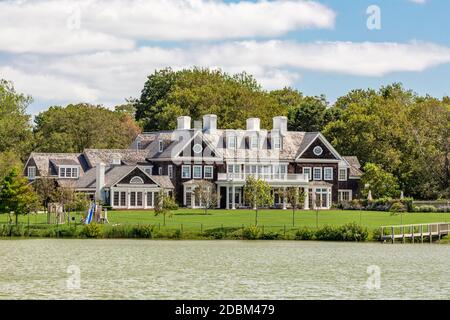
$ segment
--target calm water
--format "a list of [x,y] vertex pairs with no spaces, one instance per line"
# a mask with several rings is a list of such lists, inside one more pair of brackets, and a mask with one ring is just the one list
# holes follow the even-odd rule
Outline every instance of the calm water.
[[[0,240],[0,298],[27,299],[179,299],[342,299],[393,299],[450,299],[450,245],[396,245],[274,241],[255,242],[235,241],[163,241],[129,240],[46,240]],[[376,265],[381,269],[380,288],[369,290],[366,285],[368,276],[367,267],[371,265]],[[67,273],[71,270],[80,270],[80,287],[73,281],[75,288],[68,288],[67,279],[74,273]]]

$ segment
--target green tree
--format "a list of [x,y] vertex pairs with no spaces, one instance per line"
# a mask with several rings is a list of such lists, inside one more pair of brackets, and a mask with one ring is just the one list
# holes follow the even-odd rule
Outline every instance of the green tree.
[[255,211],[255,225],[258,226],[258,209],[267,206],[273,203],[273,198],[271,192],[271,188],[269,184],[265,181],[259,178],[257,179],[252,176],[248,176],[244,188],[244,193],[246,201],[248,202]]
[[230,75],[219,70],[214,70],[195,68],[175,72],[170,69],[160,70],[149,76],[142,91],[140,99],[136,101],[136,120],[143,122],[144,131],[174,129],[176,126],[176,117],[182,115],[188,115],[194,120],[201,120],[204,114],[214,114],[221,115],[218,119],[218,126],[222,128],[245,128],[246,119],[252,117],[259,117],[263,127],[272,128],[272,118],[277,115],[284,115],[288,112],[278,103],[277,99],[262,89],[252,76],[245,73]]
[[[372,163],[366,163],[364,167],[364,173],[361,179],[361,183],[362,195],[367,198],[369,189],[370,190],[374,199],[385,197],[389,197],[394,198],[399,196],[400,194],[399,186],[396,178],[392,174],[387,172],[377,165]],[[368,188],[364,188],[367,184]]]
[[165,191],[161,189],[156,195],[154,211],[155,211],[155,216],[163,215],[163,224],[165,227],[166,223],[166,215],[167,215],[171,214],[172,210],[176,210],[178,209],[178,205],[176,204],[175,199],[171,196]]
[[22,162],[21,162],[18,154],[12,151],[7,151],[3,152],[0,152],[0,180],[4,178],[7,174],[9,174],[12,168],[16,168],[20,170],[22,167]]
[[24,160],[32,146],[32,135],[30,117],[26,112],[27,107],[32,101],[31,97],[21,94],[16,92],[12,83],[5,80],[0,79],[0,153],[8,151],[13,152],[18,155],[18,157]]
[[33,211],[37,210],[39,204],[38,197],[28,182],[28,179],[22,176],[17,168],[12,168],[8,175],[3,178],[0,185],[0,213],[14,213],[16,226],[18,223],[18,216],[21,214],[28,214]]
[[194,196],[197,201],[203,206],[205,215],[207,214],[207,210],[217,205],[217,195],[216,193],[214,184],[208,181],[204,180],[197,181],[197,185],[194,190]]
[[286,196],[287,200],[291,205],[292,209],[292,221],[294,227],[295,225],[295,215],[296,209],[302,208],[304,204],[305,196],[304,191],[300,191],[298,187],[288,187],[285,192],[286,192]]
[[140,131],[140,129],[129,114],[121,111],[115,112],[103,107],[87,104],[71,104],[66,107],[54,106],[36,116],[35,121],[36,125],[34,131],[37,143],[36,150],[44,152],[81,152],[86,148],[126,148],[133,140]]

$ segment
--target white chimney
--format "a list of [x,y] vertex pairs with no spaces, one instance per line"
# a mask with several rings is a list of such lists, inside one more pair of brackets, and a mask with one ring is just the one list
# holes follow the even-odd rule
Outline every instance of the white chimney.
[[246,120],[247,131],[260,131],[260,119],[258,118],[250,118]]
[[177,130],[187,130],[191,129],[191,117],[187,116],[181,116],[177,118]]
[[203,130],[209,133],[215,133],[215,132],[217,128],[217,115],[212,114],[208,114],[203,116]]
[[277,116],[273,118],[273,130],[279,130],[283,135],[286,131],[287,133],[287,117],[285,116]]
[[96,189],[95,196],[96,200],[100,201],[105,202],[105,194],[104,190],[105,184],[105,164],[103,163],[98,163],[96,167]]

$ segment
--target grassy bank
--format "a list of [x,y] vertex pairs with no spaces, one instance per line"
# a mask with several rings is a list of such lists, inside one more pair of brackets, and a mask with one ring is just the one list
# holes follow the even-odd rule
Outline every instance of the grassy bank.
[[[319,240],[327,238],[327,234],[335,234],[331,238],[341,239],[340,234],[348,231],[338,231],[345,225],[356,225],[367,232],[366,240],[375,239],[379,228],[383,225],[411,224],[450,221],[450,213],[406,213],[402,215],[393,215],[386,212],[333,210],[329,211],[298,211],[293,218],[291,210],[260,210],[258,220],[258,227],[254,227],[255,223],[255,214],[253,210],[210,210],[206,216],[202,210],[180,209],[167,216],[165,226],[163,216],[155,216],[153,210],[139,211],[108,211],[109,224],[99,226],[98,235],[92,237],[113,238],[146,238],[169,239],[241,239],[245,238],[266,239],[286,239]],[[0,215],[0,236],[7,237],[11,236],[28,237],[91,237],[80,223],[82,213],[72,213],[76,222],[67,223],[62,225],[47,225],[47,214],[42,213],[34,215],[19,217],[19,226],[9,226],[7,214]]]

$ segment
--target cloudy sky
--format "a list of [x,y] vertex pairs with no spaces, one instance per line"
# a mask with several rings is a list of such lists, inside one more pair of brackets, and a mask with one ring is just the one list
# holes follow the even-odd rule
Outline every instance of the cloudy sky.
[[[32,0],[0,1],[0,78],[13,81],[17,90],[31,95],[35,99],[28,112],[35,114],[53,105],[64,105],[68,103],[87,102],[112,106],[123,103],[126,97],[138,97],[146,77],[156,69],[168,66],[179,69],[195,66],[219,68],[232,73],[246,71],[253,74],[267,90],[291,86],[309,95],[325,94],[331,102],[353,88],[375,87],[397,81],[421,94],[428,93],[439,97],[450,94],[450,22],[448,15],[450,4],[449,0],[353,0],[349,1],[325,0],[310,1],[294,0],[267,1],[183,0]],[[378,9],[369,6],[376,4],[381,16],[376,15]]]

